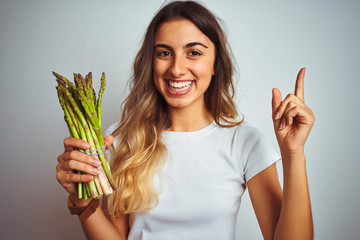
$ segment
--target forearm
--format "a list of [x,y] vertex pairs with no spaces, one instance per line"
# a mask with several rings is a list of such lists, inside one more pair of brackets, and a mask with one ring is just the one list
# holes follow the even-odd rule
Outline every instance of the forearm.
[[274,239],[313,239],[313,225],[310,200],[306,173],[305,156],[302,150],[300,153],[294,154],[282,153],[283,163],[283,177],[284,181],[283,186],[283,199],[281,211],[274,235]]
[[121,239],[125,240],[126,238],[125,234],[121,234],[119,230],[116,227],[104,213],[100,207],[90,216],[90,217],[83,222],[82,221],[82,226],[85,233],[87,237],[87,239],[97,240],[106,239],[117,239],[121,240]]
[[[117,225],[112,221],[111,221],[109,216],[105,215],[103,209],[99,206],[94,213],[91,214],[85,221],[81,222],[84,231],[88,239],[100,240],[103,239],[126,239],[127,231],[126,222],[127,224],[126,218],[121,219],[117,219]],[[73,194],[70,197],[70,201],[77,207],[85,207],[90,203],[90,199],[87,200],[79,199]]]

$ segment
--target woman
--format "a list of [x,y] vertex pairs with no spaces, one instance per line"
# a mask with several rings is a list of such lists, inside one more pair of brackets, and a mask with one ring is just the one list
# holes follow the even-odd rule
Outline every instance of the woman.
[[[108,148],[114,141],[111,168],[119,189],[104,201],[101,208],[89,204],[89,200],[78,199],[75,194],[75,183],[90,181],[98,172],[96,168],[100,163],[91,157],[74,150],[78,148],[87,149],[89,144],[79,139],[69,138],[64,140],[65,152],[58,157],[57,179],[70,194],[69,203],[73,210],[89,212],[81,221],[87,236],[92,239],[234,239],[236,218],[242,194],[247,186],[264,239],[312,239],[313,228],[305,165],[304,145],[314,121],[313,113],[304,103],[303,85],[305,69],[301,69],[298,75],[294,94],[289,94],[283,101],[279,90],[273,89],[272,103],[274,127],[281,153],[284,173],[283,192],[279,183],[275,163],[279,158],[263,139],[258,131],[247,123],[237,119],[237,112],[232,99],[233,89],[232,77],[233,68],[224,34],[214,15],[196,2],[171,2],[160,10],[149,25],[142,46],[135,59],[131,91],[125,102],[121,120],[112,135],[105,138]],[[87,175],[73,175],[73,170],[85,171]]]

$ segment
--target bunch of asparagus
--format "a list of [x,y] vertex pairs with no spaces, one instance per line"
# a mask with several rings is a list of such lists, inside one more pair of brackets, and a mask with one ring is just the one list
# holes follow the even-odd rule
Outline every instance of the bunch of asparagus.
[[[75,85],[66,78],[54,72],[52,72],[55,77],[58,84],[56,87],[60,104],[64,112],[64,117],[72,137],[85,140],[92,146],[87,150],[78,149],[80,151],[98,158],[102,163],[99,168],[100,172],[90,183],[77,183],[77,194],[80,199],[97,198],[110,194],[115,190],[115,185],[111,174],[106,152],[105,145],[101,128],[101,103],[106,84],[105,79],[105,74],[102,72],[101,85],[97,100],[92,81],[92,73],[87,74],[84,79],[81,74],[74,74],[74,79]],[[78,171],[77,174],[85,174],[82,172]]]

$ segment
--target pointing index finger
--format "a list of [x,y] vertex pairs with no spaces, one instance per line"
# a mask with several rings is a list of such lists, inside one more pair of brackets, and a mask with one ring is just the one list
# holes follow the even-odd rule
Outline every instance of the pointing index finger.
[[304,102],[304,79],[306,68],[304,67],[305,68],[301,68],[297,76],[295,88],[294,94],[300,99]]

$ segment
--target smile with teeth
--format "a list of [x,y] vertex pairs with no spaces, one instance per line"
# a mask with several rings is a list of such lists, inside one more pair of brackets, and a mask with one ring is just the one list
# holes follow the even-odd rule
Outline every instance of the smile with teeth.
[[178,92],[181,92],[187,90],[191,86],[193,81],[170,81],[172,80],[168,81],[168,84],[171,90]]

